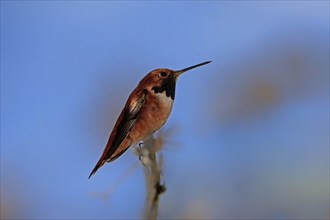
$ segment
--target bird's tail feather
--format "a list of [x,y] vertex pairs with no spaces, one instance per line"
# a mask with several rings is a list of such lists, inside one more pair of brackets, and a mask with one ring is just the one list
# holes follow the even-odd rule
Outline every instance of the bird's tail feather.
[[105,161],[102,157],[95,166],[91,173],[90,174],[88,178],[89,180],[90,178],[94,173],[95,175],[95,173],[105,162]]
[[103,153],[103,154],[90,174],[88,178],[89,180],[91,176],[106,162],[111,162],[115,160],[125,152],[129,147],[128,145],[127,147],[123,149],[118,153],[113,156],[111,156],[113,153],[110,155],[109,155],[105,153]]

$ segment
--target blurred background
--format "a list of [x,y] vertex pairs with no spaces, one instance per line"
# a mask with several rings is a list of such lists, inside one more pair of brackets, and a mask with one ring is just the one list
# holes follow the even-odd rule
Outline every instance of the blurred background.
[[209,60],[214,62],[183,75],[178,81],[176,98],[172,114],[160,134],[166,138],[162,151],[167,192],[160,199],[159,218],[299,218],[316,219],[329,217],[329,1],[247,1],[137,2],[93,1],[1,1],[1,218],[18,218],[68,219],[75,218],[140,218],[144,205],[146,189],[143,168],[131,149],[119,159],[101,168],[90,180],[86,179],[102,152],[115,122],[130,93],[145,74],[158,67],[178,69]]

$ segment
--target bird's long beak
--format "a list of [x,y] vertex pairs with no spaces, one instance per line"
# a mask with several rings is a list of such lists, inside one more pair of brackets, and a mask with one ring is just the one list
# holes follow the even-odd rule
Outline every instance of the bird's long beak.
[[185,68],[181,70],[175,71],[175,76],[177,77],[181,75],[183,73],[190,70],[200,66],[205,65],[211,62],[212,61],[205,61],[207,62],[203,62],[199,64],[198,64]]

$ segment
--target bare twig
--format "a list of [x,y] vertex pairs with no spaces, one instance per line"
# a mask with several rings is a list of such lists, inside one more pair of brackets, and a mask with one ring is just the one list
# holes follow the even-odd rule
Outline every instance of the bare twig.
[[152,135],[149,139],[145,140],[142,149],[141,147],[141,152],[140,159],[144,166],[145,175],[147,188],[147,192],[146,205],[144,213],[144,219],[157,219],[159,202],[159,197],[166,189],[164,184],[161,180],[161,170],[162,164],[157,161],[156,151],[161,147],[156,145],[161,144]]

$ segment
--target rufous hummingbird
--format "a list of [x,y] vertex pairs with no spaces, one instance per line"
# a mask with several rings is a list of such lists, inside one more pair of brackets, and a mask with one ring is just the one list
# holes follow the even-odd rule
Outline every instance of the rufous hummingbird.
[[112,162],[120,156],[132,145],[144,140],[162,127],[167,120],[172,110],[173,103],[175,96],[175,91],[177,78],[183,73],[194,68],[210,63],[211,61],[201,63],[177,71],[164,68],[158,68],[148,73],[139,83],[130,95],[122,111],[119,116],[115,125],[110,135],[109,139],[101,157],[92,171],[89,176],[89,178],[106,162]]

